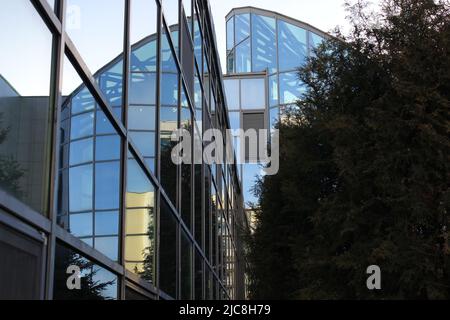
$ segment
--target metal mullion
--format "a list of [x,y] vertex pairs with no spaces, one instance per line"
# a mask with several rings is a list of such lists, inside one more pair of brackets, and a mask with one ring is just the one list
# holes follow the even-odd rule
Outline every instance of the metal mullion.
[[[54,34],[54,45],[52,58],[54,62],[52,73],[52,94],[51,92],[53,110],[52,133],[52,157],[50,169],[50,197],[48,198],[49,216],[51,220],[51,227],[47,247],[46,268],[44,268],[47,278],[45,282],[45,299],[49,300],[53,299],[54,276],[55,269],[56,239],[55,230],[57,226],[58,197],[59,169],[59,152],[57,152],[60,142],[59,128],[60,126],[60,113],[63,103],[62,95],[63,77],[63,65],[65,41],[65,35],[62,31],[65,26],[64,17],[66,2],[65,0],[61,0],[56,3],[58,14],[61,20],[60,30],[59,34]],[[47,15],[50,8],[46,1],[39,1],[39,5],[44,9]]]
[[[62,34],[63,27],[62,22],[63,18],[61,14],[59,19],[46,0],[30,0],[48,27],[50,28],[51,32],[58,36]],[[59,8],[56,9],[59,11]]]
[[[130,45],[131,4],[131,0],[125,0],[125,12],[123,48],[124,55],[123,60],[123,94],[122,98],[123,104],[122,114],[123,124],[126,130],[126,135],[121,140],[121,163],[120,167],[121,173],[121,187],[120,211],[119,209],[120,219],[119,238],[121,239],[119,247],[120,252],[119,259],[120,264],[125,268],[125,254],[126,232],[126,219],[127,205],[126,201],[127,189],[127,174],[128,152],[128,119],[129,97],[129,91],[131,70],[130,63],[131,49]],[[124,301],[126,297],[126,276],[124,272],[121,280],[119,297]]]

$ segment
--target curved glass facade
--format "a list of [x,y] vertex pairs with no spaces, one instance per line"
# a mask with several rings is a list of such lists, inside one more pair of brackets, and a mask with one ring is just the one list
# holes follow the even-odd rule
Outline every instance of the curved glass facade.
[[283,110],[283,106],[292,104],[302,96],[302,85],[296,74],[298,68],[304,64],[307,57],[313,54],[313,50],[328,36],[324,33],[308,25],[273,12],[252,8],[240,8],[232,11],[227,18],[227,75],[238,75],[244,73],[256,73],[265,72],[267,76],[269,107]]

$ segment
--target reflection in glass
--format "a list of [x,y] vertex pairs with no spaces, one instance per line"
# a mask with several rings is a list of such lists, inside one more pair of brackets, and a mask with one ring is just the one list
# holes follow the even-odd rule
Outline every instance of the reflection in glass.
[[181,235],[181,262],[180,260],[181,268],[181,286],[180,295],[181,300],[189,300],[193,298],[191,293],[193,276],[192,263],[192,257],[193,251],[192,253],[193,248],[192,244],[185,233],[182,230]]
[[240,84],[238,79],[226,79],[225,81],[224,79],[225,92],[227,100],[229,110],[239,110],[240,106],[240,98],[239,93],[240,95],[240,90],[239,86]]
[[126,220],[125,260],[127,269],[132,272],[138,275],[145,280],[154,283],[155,276],[154,269],[154,258],[155,253],[154,249],[155,231],[155,194],[154,187],[136,161],[131,156],[128,161],[127,170],[127,192],[126,201],[127,205]]
[[252,14],[252,52],[253,72],[258,72],[267,70],[271,73],[277,72],[277,60],[276,37],[276,24],[275,19],[258,15]]
[[[56,300],[114,300],[118,298],[118,292],[119,282],[117,276],[82,256],[76,252],[57,243],[56,246],[55,270],[54,277],[53,298]],[[68,277],[67,271],[70,266],[77,266],[81,272],[81,290],[69,290],[67,285]]]
[[307,41],[306,37],[307,33],[306,30],[283,21],[279,20],[278,23],[278,39],[279,59],[279,63],[280,71],[292,70],[297,68],[304,64],[307,56],[307,49],[306,45]]
[[235,44],[238,44],[248,37],[249,37],[250,33],[250,14],[240,14],[235,16]]
[[[124,13],[125,5],[124,0],[67,0],[66,9],[66,31],[77,48],[86,64],[97,80],[102,91],[107,99],[112,105],[119,106],[121,105],[123,70],[121,61],[123,53]],[[107,64],[109,68],[103,69]],[[118,62],[112,64],[113,60]]]
[[[193,171],[192,162],[192,153],[187,162],[181,165],[181,207],[180,209],[182,218],[189,229],[192,230],[192,201],[191,201],[193,189],[192,188],[192,169]],[[193,130],[192,123],[193,123],[191,110],[188,102],[186,98],[185,90],[183,89],[182,101],[181,120],[181,129],[187,130],[192,137]]]
[[284,73],[279,75],[280,97],[280,104],[288,104],[295,103],[302,95],[305,91],[305,86],[301,82],[298,77],[297,72],[290,72],[288,73]]
[[266,105],[265,92],[265,79],[264,78],[260,79],[241,79],[241,105],[242,109],[264,109]]
[[251,58],[250,39],[247,39],[236,47],[236,56],[235,60],[236,68],[236,73],[246,73],[251,72]]
[[21,0],[19,1],[2,1],[0,13],[0,42],[2,46],[0,53],[0,188],[20,200],[39,213],[46,214],[50,155],[51,109],[49,104],[51,65],[52,35],[36,12],[30,1]]
[[176,298],[176,283],[177,277],[176,273],[177,257],[177,247],[176,243],[177,235],[177,225],[172,212],[165,200],[162,198],[160,209],[160,242],[159,249],[160,247],[159,256],[160,262],[159,283],[161,290],[173,298]]
[[269,105],[270,107],[277,106],[279,102],[278,99],[278,75],[276,74],[274,75],[269,77]]
[[233,49],[234,45],[234,17],[233,17],[229,19],[226,24],[227,40],[227,52],[232,49]]

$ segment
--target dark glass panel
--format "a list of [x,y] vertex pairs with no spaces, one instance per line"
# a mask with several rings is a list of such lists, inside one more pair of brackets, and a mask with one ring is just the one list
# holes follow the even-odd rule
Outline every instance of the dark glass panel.
[[[117,276],[91,261],[76,252],[57,243],[56,248],[55,268],[53,294],[54,300],[114,300],[118,298],[118,292],[119,282]],[[68,282],[71,283],[69,279],[73,274],[67,272],[70,266],[76,266],[79,270],[81,290],[70,290],[67,285]]]
[[160,215],[160,244],[159,246],[160,250],[159,254],[160,264],[160,283],[159,283],[161,290],[173,298],[176,298],[177,278],[176,268],[177,262],[177,248],[176,244],[177,236],[177,225],[173,213],[164,199],[161,200]]

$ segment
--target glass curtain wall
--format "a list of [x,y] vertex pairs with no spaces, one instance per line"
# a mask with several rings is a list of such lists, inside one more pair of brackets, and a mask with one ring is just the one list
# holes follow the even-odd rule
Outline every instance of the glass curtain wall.
[[[38,278],[51,285],[35,295],[45,299],[85,299],[104,300],[133,298],[164,299],[218,299],[245,298],[244,275],[234,272],[234,281],[230,280],[238,252],[229,240],[231,232],[222,231],[237,228],[227,210],[233,209],[233,215],[245,216],[235,165],[204,164],[202,135],[205,129],[214,127],[224,132],[229,126],[221,76],[207,1],[175,0],[68,0],[64,1],[26,0],[4,0],[0,16],[0,41],[6,44],[0,54],[0,198],[7,211],[0,214],[21,218],[11,228],[24,224],[38,240],[47,239],[44,259],[51,261]],[[196,152],[191,162],[176,166],[171,160],[172,132],[181,127],[195,136],[192,146]],[[82,290],[74,292],[67,286],[68,270],[79,270]],[[241,200],[226,206],[229,195]],[[17,16],[23,24],[17,28]]]

